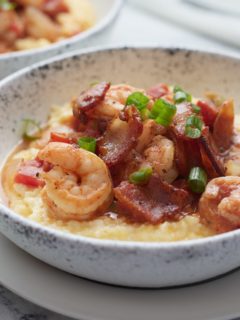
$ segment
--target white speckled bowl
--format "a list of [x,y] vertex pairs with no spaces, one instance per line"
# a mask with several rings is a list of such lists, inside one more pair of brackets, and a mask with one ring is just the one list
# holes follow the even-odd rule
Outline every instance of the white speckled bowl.
[[[2,163],[6,155],[15,145],[19,140],[17,133],[21,118],[31,117],[45,122],[51,104],[63,104],[95,80],[107,80],[113,83],[126,82],[138,87],[148,87],[160,81],[168,83],[178,83],[195,95],[200,95],[207,89],[215,90],[227,96],[233,96],[238,107],[240,99],[239,87],[240,83],[240,60],[217,55],[186,50],[153,48],[123,48],[93,51],[63,57],[30,67],[11,76],[0,83],[0,134],[1,138],[0,151],[0,158]],[[58,268],[83,277],[112,284],[139,287],[158,287],[182,285],[200,281],[220,275],[240,266],[240,231],[231,232],[204,239],[171,243],[141,243],[91,239],[72,235],[44,227],[21,217],[4,206],[0,204],[0,231],[16,244],[34,256]]]
[[32,64],[39,61],[64,53],[77,49],[83,48],[89,46],[88,43],[89,39],[97,40],[97,39],[102,31],[106,32],[106,28],[110,29],[111,23],[113,23],[117,16],[120,10],[122,4],[124,0],[89,0],[93,5],[95,9],[96,15],[97,20],[94,26],[76,36],[67,39],[42,48],[23,51],[14,52],[12,53],[0,54],[0,80],[14,72]]

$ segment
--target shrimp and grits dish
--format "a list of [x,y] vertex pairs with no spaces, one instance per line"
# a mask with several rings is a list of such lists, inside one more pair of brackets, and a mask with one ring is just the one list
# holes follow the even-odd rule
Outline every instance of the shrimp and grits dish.
[[91,27],[95,22],[95,12],[93,7],[89,0],[0,0],[0,53],[4,53],[21,50],[26,50],[43,47],[64,39],[71,37],[80,33]]
[[2,171],[2,185],[8,206],[20,215],[46,226],[74,234],[95,238],[152,242],[173,241],[202,238],[240,228],[240,137],[232,99],[225,99],[211,92],[206,93],[205,99],[193,97],[179,86],[160,83],[148,89],[136,88],[126,84],[113,85],[107,82],[99,82],[91,85],[68,103],[62,106],[53,106],[47,125],[41,128],[34,120],[24,119],[23,142],[19,144],[8,158]]

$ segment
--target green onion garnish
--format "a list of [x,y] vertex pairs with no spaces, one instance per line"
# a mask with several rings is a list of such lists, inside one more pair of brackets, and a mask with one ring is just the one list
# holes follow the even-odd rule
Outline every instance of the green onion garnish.
[[175,103],[180,103],[185,101],[187,102],[191,102],[192,100],[192,96],[188,93],[184,91],[181,87],[177,86],[175,86],[173,90],[174,94],[174,97],[173,98]]
[[148,182],[152,174],[152,168],[150,167],[145,167],[147,168],[143,168],[138,171],[132,173],[129,177],[129,181],[134,184],[144,184]]
[[33,141],[39,138],[40,138],[41,128],[40,129],[40,124],[35,121],[36,120],[28,119],[23,119],[22,136],[23,139],[29,141]]
[[193,112],[198,114],[199,112],[200,114],[201,108],[200,107],[192,103],[191,105],[192,107]]
[[0,9],[6,11],[12,10],[15,9],[16,5],[17,4],[13,3],[8,0],[0,0]]
[[136,108],[140,111],[146,108],[149,101],[149,98],[142,93],[140,92],[135,92],[131,94],[130,94],[127,99],[126,101],[126,105],[132,105],[136,106]]
[[94,81],[90,83],[89,86],[92,87],[98,84],[99,84],[100,81]]
[[80,138],[79,138],[78,142],[77,142],[80,148],[84,149],[93,153],[95,153],[96,149],[96,139],[91,137],[82,137]]
[[151,118],[155,119],[156,122],[166,127],[170,125],[177,110],[175,105],[169,103],[162,99],[157,99],[154,104],[151,111]]
[[206,187],[207,183],[207,175],[205,171],[202,168],[198,167],[193,167],[190,172],[188,179],[188,185],[192,192],[193,191],[195,193],[203,193]]
[[199,138],[201,136],[202,126],[203,128],[203,123],[201,119],[194,115],[192,115],[187,118],[185,128],[185,135],[190,138],[195,139]]
[[176,85],[175,85],[173,89],[174,94],[175,93],[179,91],[183,91],[183,90],[180,86]]
[[183,102],[187,100],[187,96],[185,92],[181,91],[179,91],[175,93],[174,96],[174,101],[175,103],[179,103]]
[[126,101],[126,105],[133,105],[137,108],[141,115],[142,120],[145,120],[149,118],[150,113],[147,107],[148,101],[149,103],[149,98],[142,93],[140,92],[135,92],[128,96],[128,97]]
[[143,121],[149,119],[149,118],[151,114],[150,110],[146,108],[144,108],[144,109],[140,111],[141,118]]

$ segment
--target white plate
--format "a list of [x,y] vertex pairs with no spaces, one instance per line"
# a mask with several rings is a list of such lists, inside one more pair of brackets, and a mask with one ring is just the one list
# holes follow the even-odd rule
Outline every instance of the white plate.
[[155,290],[128,289],[104,285],[79,278],[58,270],[45,264],[34,258],[17,247],[0,234],[0,250],[1,254],[0,265],[0,282],[14,292],[35,303],[51,310],[77,319],[92,320],[143,320],[160,320],[158,319],[171,320],[175,319],[182,320],[201,320],[205,319],[212,320],[228,319],[236,317],[240,315],[239,303],[240,285],[240,271],[237,271],[217,280],[202,284],[183,288]]
[[77,49],[89,47],[89,42],[94,43],[103,38],[108,37],[108,32],[112,32],[110,25],[115,22],[119,12],[123,3],[123,0],[89,0],[96,12],[96,23],[92,27],[77,35],[57,42],[45,47],[40,48],[36,48],[29,50],[17,51],[10,53],[0,54],[0,80],[20,69],[42,60],[67,52]]

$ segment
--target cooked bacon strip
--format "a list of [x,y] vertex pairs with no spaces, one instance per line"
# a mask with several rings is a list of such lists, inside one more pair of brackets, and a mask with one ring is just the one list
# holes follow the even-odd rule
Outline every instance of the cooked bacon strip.
[[73,113],[75,117],[80,118],[82,112],[86,112],[92,109],[98,105],[104,98],[107,92],[110,87],[110,83],[106,82],[102,82],[98,84],[81,93],[79,97],[77,99],[73,101]]
[[203,118],[204,124],[212,128],[215,120],[217,116],[218,112],[218,110],[214,104],[212,102],[211,104],[205,101],[201,100],[200,100],[195,104],[201,108],[201,111],[200,111]]
[[144,186],[139,186],[132,184],[127,181],[123,181],[118,187],[114,188],[114,193],[117,200],[117,204],[122,212],[126,214],[128,217],[137,222],[148,222],[153,224],[162,223],[165,221],[170,221],[179,220],[184,214],[184,210],[186,206],[191,204],[192,198],[190,194],[186,190],[177,188],[160,180],[157,176],[152,176],[148,184]]
[[222,162],[218,154],[218,152],[212,137],[210,133],[209,134],[209,130],[207,127],[202,131],[202,135],[199,140],[200,151],[202,158],[203,165],[207,172],[209,177],[213,178],[226,175],[225,174],[225,170]]
[[183,103],[178,106],[177,113],[171,126],[169,130],[169,134],[175,145],[175,159],[177,167],[179,172],[182,177],[187,177],[192,167],[201,165],[201,156],[199,151],[198,140],[189,138],[185,134],[185,129],[187,118],[193,114],[192,108],[190,104]]
[[120,164],[126,157],[136,144],[138,137],[142,134],[143,127],[139,113],[134,106],[130,106],[125,108],[123,117],[124,121],[118,118],[115,119],[109,124],[103,137],[99,142],[98,145],[99,156],[103,159],[109,168],[113,167]]
[[179,138],[173,131],[170,136],[174,143],[175,147],[175,159],[178,171],[179,171],[181,177],[188,177],[190,171],[192,167],[200,166],[201,167],[202,166],[202,162],[201,155],[199,149],[198,141],[196,140],[187,140]]
[[214,123],[213,130],[213,138],[216,145],[221,151],[223,151],[227,150],[230,146],[232,141],[234,125],[234,107],[233,100],[229,100],[224,102],[220,108],[218,115]]
[[202,136],[198,139],[193,139],[189,138],[184,134],[185,130],[186,121],[188,117],[192,114],[192,109],[190,105],[183,104],[180,110],[178,109],[172,126],[170,127],[169,134],[175,145],[175,158],[176,162],[179,172],[182,177],[188,177],[190,171],[192,167],[199,166],[205,169],[209,177],[212,178],[220,176],[224,176],[225,172],[223,165],[219,156],[219,152],[215,145],[214,141],[208,127],[204,127],[202,131]]
[[147,90],[147,94],[153,98],[154,99],[158,99],[165,95],[169,93],[169,89],[167,85],[163,83],[160,83],[152,87]]

